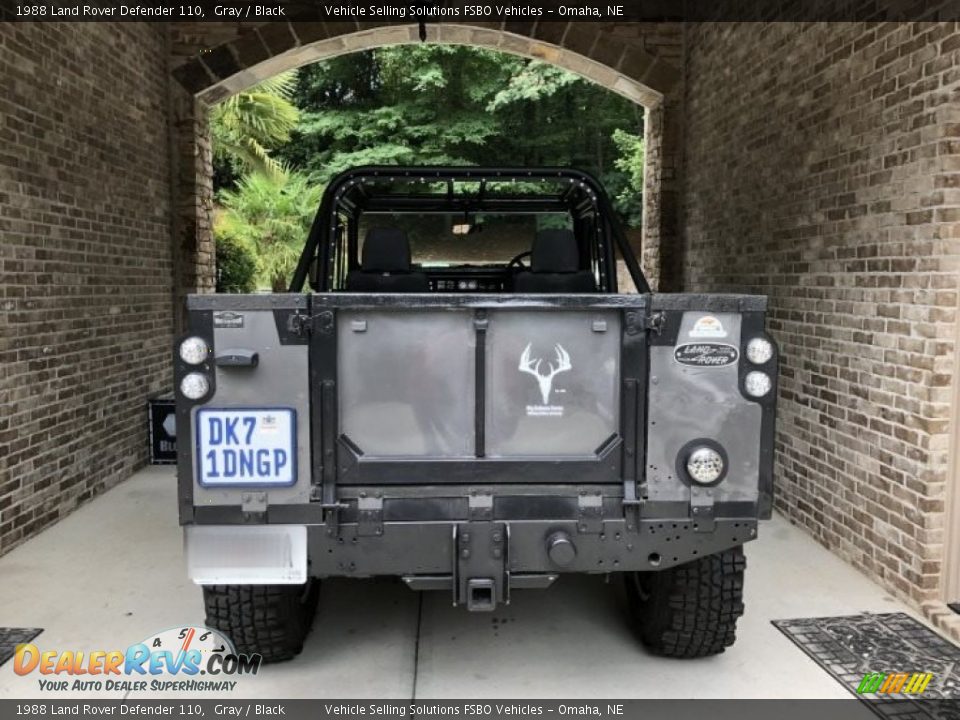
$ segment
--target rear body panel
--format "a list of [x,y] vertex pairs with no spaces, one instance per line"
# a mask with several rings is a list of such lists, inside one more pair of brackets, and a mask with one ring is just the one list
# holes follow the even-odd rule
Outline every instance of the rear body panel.
[[[715,490],[718,501],[756,503],[759,495],[757,439],[760,435],[762,410],[759,404],[729,392],[738,384],[738,363],[717,367],[687,366],[676,361],[677,348],[689,345],[725,345],[739,353],[741,316],[736,313],[708,313],[704,311],[683,312],[676,344],[653,345],[650,350],[650,385],[648,391],[649,417],[649,447],[647,459],[647,496],[651,503],[688,502],[690,489],[686,484],[676,482],[675,460],[681,448],[693,438],[712,438],[728,450],[730,469],[729,478]],[[694,329],[705,318],[715,318],[718,329],[707,338],[698,337]]]
[[[493,576],[498,599],[509,598],[509,587],[538,586],[557,573],[663,569],[755,538],[757,519],[770,516],[773,404],[748,398],[742,390],[744,342],[763,331],[765,298],[746,296],[650,295],[538,296],[338,295],[193,296],[189,301],[191,334],[203,337],[212,347],[210,361],[199,368],[213,377],[211,393],[199,403],[178,398],[178,426],[191,428],[191,442],[181,443],[179,469],[181,522],[186,525],[306,525],[310,575],[400,575],[417,587],[452,587],[456,595],[462,579]],[[194,421],[200,409],[292,408],[296,415],[297,480],[291,487],[202,487],[196,479],[205,449],[195,447]],[[677,469],[678,452],[698,437],[720,442],[729,457],[729,475],[714,489],[693,488]],[[256,367],[217,366],[215,358],[230,349],[258,353]],[[559,533],[573,541],[576,556],[559,564],[549,545]],[[175,357],[177,383],[194,368]]]

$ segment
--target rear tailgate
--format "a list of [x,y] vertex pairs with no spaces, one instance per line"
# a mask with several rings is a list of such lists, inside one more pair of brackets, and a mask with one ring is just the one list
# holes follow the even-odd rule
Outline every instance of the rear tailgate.
[[[632,388],[643,388],[644,321],[648,296],[473,296],[322,294],[312,296],[313,331],[311,341],[312,394],[315,466],[327,485],[332,469],[321,458],[336,456],[335,484],[552,483],[621,483],[625,432],[634,458],[642,403],[635,389],[630,390],[629,418],[625,417],[623,383],[629,381]],[[630,343],[622,342],[629,329]]]

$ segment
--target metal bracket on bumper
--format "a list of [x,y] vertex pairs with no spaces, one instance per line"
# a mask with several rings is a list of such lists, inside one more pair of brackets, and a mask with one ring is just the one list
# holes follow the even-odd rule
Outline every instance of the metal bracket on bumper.
[[492,490],[484,488],[485,489],[472,489],[468,501],[469,520],[472,522],[481,521],[493,521],[493,515],[494,502]]
[[599,534],[603,532],[603,498],[600,489],[580,489],[578,497],[578,510],[577,529],[581,533]]
[[263,524],[266,520],[266,516],[268,504],[268,497],[266,492],[246,492],[241,494],[241,504],[242,518],[246,522]]
[[358,518],[357,535],[361,537],[366,536],[383,536],[383,500],[382,495],[379,491],[373,497],[367,496],[366,492],[361,492],[358,502]]
[[694,521],[695,532],[702,533],[714,531],[716,525],[714,509],[715,500],[713,490],[708,488],[691,487],[690,510],[691,517]]
[[510,532],[508,523],[475,521],[453,525],[452,541],[454,553],[453,566],[453,606],[465,604],[470,611],[493,611],[498,603],[510,604],[509,552]]

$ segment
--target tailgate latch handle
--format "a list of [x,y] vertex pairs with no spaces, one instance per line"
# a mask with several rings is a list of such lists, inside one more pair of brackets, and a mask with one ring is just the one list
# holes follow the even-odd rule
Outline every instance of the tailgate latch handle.
[[238,348],[234,348],[217,351],[215,357],[215,363],[217,367],[253,368],[257,367],[259,360],[259,354],[253,350]]

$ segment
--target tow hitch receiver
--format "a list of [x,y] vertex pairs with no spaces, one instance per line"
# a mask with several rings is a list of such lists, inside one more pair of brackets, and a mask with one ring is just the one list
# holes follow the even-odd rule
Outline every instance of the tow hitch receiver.
[[473,522],[454,525],[452,541],[454,553],[453,570],[453,605],[465,605],[469,611],[493,611],[499,603],[509,604],[509,525],[501,522]]
[[495,609],[496,605],[496,585],[493,579],[489,578],[470,578],[467,583],[467,596],[466,603],[469,611],[491,611]]

